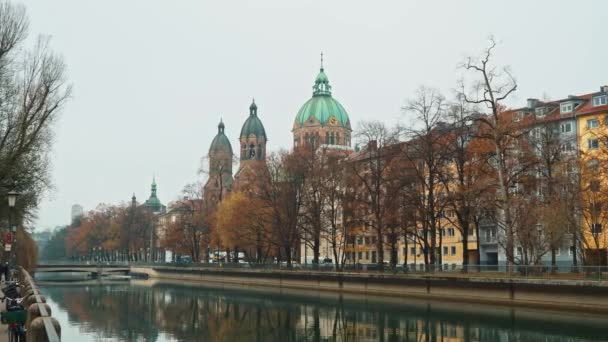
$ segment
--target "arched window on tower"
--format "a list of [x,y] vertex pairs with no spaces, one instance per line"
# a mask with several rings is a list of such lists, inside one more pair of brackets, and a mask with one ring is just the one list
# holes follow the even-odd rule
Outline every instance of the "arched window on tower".
[[263,156],[261,155],[263,155],[262,150],[262,145],[260,144],[258,144],[258,148],[257,155],[259,160],[261,160]]
[[336,137],[335,135],[335,144],[338,145],[340,144],[339,139],[339,133],[335,133]]
[[256,154],[255,149],[255,145],[253,144],[252,143],[249,147],[249,157],[250,159],[254,159]]

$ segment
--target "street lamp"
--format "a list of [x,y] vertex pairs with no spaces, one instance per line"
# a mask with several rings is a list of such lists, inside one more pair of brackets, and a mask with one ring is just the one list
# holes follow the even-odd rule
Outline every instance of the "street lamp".
[[9,207],[11,208],[15,208],[17,197],[21,194],[15,191],[9,191],[7,194]]
[[17,199],[20,194],[14,190],[10,190],[7,194],[9,209],[9,224],[10,228],[13,233],[12,236],[11,247],[12,249],[10,253],[11,265],[13,269],[16,265],[16,241],[17,243],[16,236],[16,224],[13,223],[13,214]]

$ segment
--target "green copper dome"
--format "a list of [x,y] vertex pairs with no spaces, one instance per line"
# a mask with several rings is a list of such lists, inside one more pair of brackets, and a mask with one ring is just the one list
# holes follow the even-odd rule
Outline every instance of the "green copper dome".
[[145,201],[144,206],[145,206],[153,212],[156,213],[163,211],[163,205],[160,201],[157,196],[157,185],[154,178],[153,178],[153,182],[151,188],[151,194],[148,200]]
[[248,137],[253,134],[254,136],[267,138],[264,127],[261,121],[257,115],[257,106],[254,101],[253,101],[250,107],[250,115],[243,125],[241,132],[240,137]]
[[327,76],[322,66],[316,78],[313,88],[313,97],[304,104],[299,111],[296,117],[296,124],[301,128],[309,119],[314,118],[324,127],[332,117],[335,117],[340,126],[350,129],[351,127],[349,117],[343,106],[331,96],[331,87]]
[[232,148],[230,142],[228,138],[225,134],[225,126],[223,122],[224,121],[220,121],[218,128],[218,133],[213,140],[210,146],[209,153],[210,154],[221,152],[226,152],[232,155]]

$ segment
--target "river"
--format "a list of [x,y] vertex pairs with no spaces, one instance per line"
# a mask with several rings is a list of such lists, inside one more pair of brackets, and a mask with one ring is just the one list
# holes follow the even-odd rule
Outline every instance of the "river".
[[74,342],[103,341],[429,341],[435,342],[474,341],[608,341],[608,318],[600,316],[573,314],[460,304],[451,304],[395,298],[391,299],[329,293],[243,288],[224,288],[192,283],[177,283],[149,280],[116,281],[112,282],[95,280],[64,282],[38,281],[56,318],[60,321],[62,328],[62,341]]

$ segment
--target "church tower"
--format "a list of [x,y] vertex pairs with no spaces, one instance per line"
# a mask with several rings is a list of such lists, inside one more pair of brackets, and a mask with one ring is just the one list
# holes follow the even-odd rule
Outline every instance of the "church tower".
[[266,146],[267,138],[264,127],[257,114],[257,106],[254,100],[249,108],[250,113],[242,128],[239,140],[241,147],[241,152],[240,157],[241,163],[249,161],[264,161],[266,157]]
[[352,131],[349,117],[345,109],[337,100],[332,97],[332,89],[324,69],[323,62],[323,55],[321,55],[321,66],[313,87],[313,93],[312,98],[306,101],[297,114],[294,122],[293,129],[294,148],[301,146],[318,147],[322,145],[335,146],[346,148],[350,147],[351,143],[351,135]]
[[209,176],[207,182],[204,187],[204,196],[207,203],[219,203],[231,189],[233,181],[232,173],[233,155],[233,151],[229,140],[225,134],[225,126],[222,120],[219,122],[217,135],[214,138],[210,146],[208,155],[209,161]]
[[258,108],[254,100],[249,108],[249,115],[242,127],[239,139],[240,149],[240,164],[239,169],[235,176],[236,187],[242,191],[255,191],[252,186],[258,186],[264,183],[263,179],[268,175],[266,163],[266,152],[267,136],[263,125],[258,115]]

